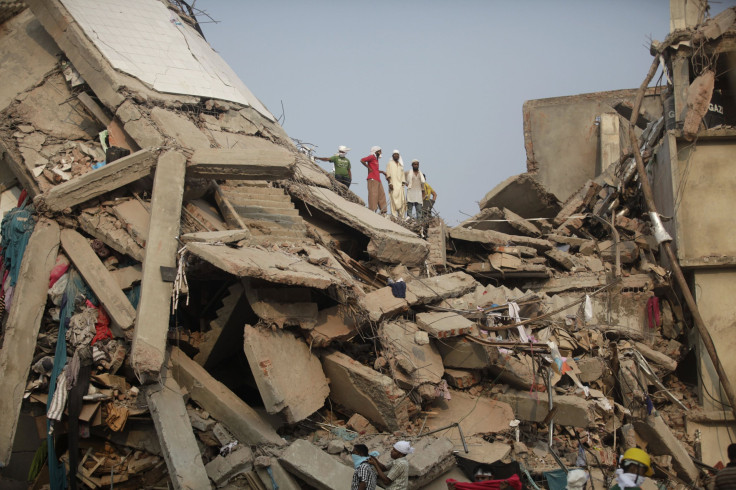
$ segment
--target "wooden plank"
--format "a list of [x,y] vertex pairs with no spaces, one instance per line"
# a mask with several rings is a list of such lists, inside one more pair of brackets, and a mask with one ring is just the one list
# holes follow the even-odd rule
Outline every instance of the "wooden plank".
[[241,149],[199,149],[195,151],[187,168],[187,177],[236,180],[278,180],[293,177],[296,156],[288,150],[275,144],[269,143],[256,147]]
[[41,208],[45,207],[52,211],[59,211],[76,206],[89,200],[133,182],[150,174],[157,157],[156,153],[146,150],[141,150],[132,154],[64,183],[58,185],[37,198]]
[[42,219],[36,225],[30,238],[21,263],[19,278],[15,288],[13,301],[9,312],[4,334],[3,346],[0,352],[0,414],[0,467],[7,467],[10,459],[26,382],[33,359],[38,334],[47,299],[48,281],[51,271],[55,264],[60,242],[60,230],[57,222]]
[[159,157],[152,193],[150,227],[143,265],[140,300],[135,328],[131,358],[133,367],[139,378],[145,382],[158,381],[164,360],[171,308],[170,308],[173,283],[164,282],[161,276],[161,267],[175,267],[178,247],[177,237],[179,233],[186,166],[186,159],[182,154],[175,151],[168,151]]
[[107,269],[84,237],[73,229],[66,229],[61,232],[61,242],[63,249],[107,311],[113,323],[123,329],[129,329],[135,321],[136,312],[130,302],[121,289],[118,282]]

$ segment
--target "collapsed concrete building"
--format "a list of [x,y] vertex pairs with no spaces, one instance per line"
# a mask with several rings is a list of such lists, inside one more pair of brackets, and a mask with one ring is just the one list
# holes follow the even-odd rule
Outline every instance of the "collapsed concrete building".
[[[0,473],[4,486],[22,488],[32,466],[33,488],[72,486],[138,488],[347,488],[352,475],[349,447],[361,441],[388,458],[388,447],[399,438],[409,439],[418,450],[410,458],[410,487],[445,488],[445,480],[469,481],[475,468],[487,465],[499,478],[516,472],[526,483],[544,486],[545,474],[581,465],[590,471],[596,488],[608,487],[621,451],[639,446],[653,454],[657,480],[694,487],[706,481],[709,468],[725,461],[722,442],[736,434],[722,380],[704,352],[662,246],[660,231],[642,201],[635,159],[647,159],[659,211],[674,218],[663,225],[675,239],[678,261],[687,270],[727,371],[734,373],[728,315],[722,313],[734,258],[733,237],[721,230],[719,214],[703,211],[705,206],[728,206],[733,178],[726,166],[733,138],[730,118],[709,122],[696,96],[710,102],[714,86],[733,103],[730,73],[719,68],[702,96],[704,59],[725,63],[736,37],[736,11],[730,8],[707,22],[694,3],[672,1],[673,32],[651,48],[670,74],[669,90],[645,89],[527,102],[523,108],[529,173],[507,179],[482,198],[479,214],[451,229],[435,218],[420,233],[368,211],[361,200],[301,154],[271,114],[205,42],[192,15],[177,2],[136,0],[112,9],[84,0],[1,2],[4,87],[0,93],[0,173],[5,306],[0,353]],[[558,141],[575,141],[580,151],[571,157]]]

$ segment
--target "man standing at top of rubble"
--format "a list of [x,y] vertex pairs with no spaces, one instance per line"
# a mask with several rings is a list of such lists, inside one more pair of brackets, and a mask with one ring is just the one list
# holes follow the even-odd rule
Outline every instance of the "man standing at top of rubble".
[[397,217],[404,218],[406,211],[406,198],[404,192],[404,186],[406,186],[405,176],[404,172],[403,161],[398,150],[394,150],[392,154],[392,160],[388,163],[385,174],[389,185],[389,193],[391,204],[391,215]]
[[377,146],[371,147],[371,154],[361,159],[361,163],[368,169],[367,183],[368,195],[368,206],[370,210],[374,212],[379,208],[382,215],[385,215],[387,211],[386,206],[386,197],[380,179],[380,174],[385,172],[379,170],[379,159],[383,150]]
[[350,160],[346,157],[346,153],[351,149],[345,146],[338,146],[338,153],[328,158],[322,157],[314,157],[317,160],[333,163],[333,171],[336,180],[349,188],[351,184],[352,177]]
[[400,441],[395,443],[390,454],[392,459],[388,466],[383,465],[374,457],[370,460],[376,470],[379,479],[385,486],[385,490],[408,490],[409,467],[409,463],[405,456],[413,453],[414,449],[408,441]]
[[412,162],[412,170],[406,172],[405,176],[405,180],[407,183],[407,218],[411,217],[412,209],[414,209],[416,219],[419,220],[422,216],[423,187],[426,181],[424,175],[419,170],[419,161],[415,158]]

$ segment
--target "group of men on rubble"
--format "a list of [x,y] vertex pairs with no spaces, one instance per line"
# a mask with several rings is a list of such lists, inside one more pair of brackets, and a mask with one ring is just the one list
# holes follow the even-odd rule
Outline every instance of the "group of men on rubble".
[[[383,215],[387,215],[387,202],[380,176],[383,173],[388,185],[392,216],[402,219],[412,217],[412,209],[416,220],[425,220],[431,217],[432,208],[437,198],[437,194],[431,186],[427,183],[425,174],[419,170],[419,159],[412,160],[412,170],[404,171],[403,161],[399,150],[394,150],[385,171],[379,169],[379,160],[383,150],[379,146],[373,146],[370,154],[360,160],[368,171],[367,181],[368,199],[368,206],[371,211],[378,211]],[[330,157],[314,157],[318,160],[333,163],[335,179],[347,187],[352,183],[352,171],[350,161],[346,156],[350,148],[343,146],[339,146],[338,153]]]

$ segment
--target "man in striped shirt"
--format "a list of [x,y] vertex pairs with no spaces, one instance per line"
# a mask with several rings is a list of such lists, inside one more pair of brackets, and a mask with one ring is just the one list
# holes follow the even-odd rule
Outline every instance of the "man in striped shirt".
[[377,481],[377,474],[374,466],[370,463],[368,448],[363,444],[356,444],[353,449],[352,456],[355,468],[351,485],[351,490],[375,490]]
[[714,490],[736,489],[736,443],[731,443],[727,449],[727,455],[730,461],[725,468],[719,471],[715,478],[715,483]]

